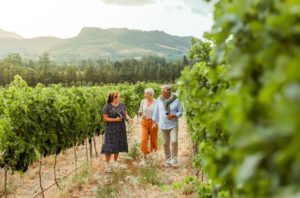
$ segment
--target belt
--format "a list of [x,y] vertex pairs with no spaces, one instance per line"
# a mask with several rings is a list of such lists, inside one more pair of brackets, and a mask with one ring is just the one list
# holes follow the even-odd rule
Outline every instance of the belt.
[[150,118],[143,118],[143,120],[153,120]]

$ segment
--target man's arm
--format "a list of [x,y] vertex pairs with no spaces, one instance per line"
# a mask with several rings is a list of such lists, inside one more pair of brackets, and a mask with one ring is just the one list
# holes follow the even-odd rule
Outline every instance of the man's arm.
[[183,115],[183,109],[181,104],[179,100],[177,99],[178,100],[173,102],[176,102],[176,106],[174,107],[174,111],[177,111],[173,113],[167,115],[167,117],[169,120],[179,118]]
[[181,104],[179,100],[177,102],[177,113],[175,115],[178,117],[176,118],[180,118],[183,114],[183,109]]
[[155,123],[158,123],[159,121],[159,114],[158,101],[155,102],[157,103],[155,103],[153,112],[152,119]]

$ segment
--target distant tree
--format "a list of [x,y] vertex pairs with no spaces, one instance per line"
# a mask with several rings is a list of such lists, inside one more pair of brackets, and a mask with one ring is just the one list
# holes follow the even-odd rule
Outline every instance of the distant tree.
[[189,62],[186,56],[186,55],[183,56],[182,65],[185,66],[189,65]]
[[159,65],[157,70],[156,77],[156,81],[162,83],[167,81],[168,77],[166,70],[163,66]]
[[65,82],[70,82],[68,83],[73,82],[77,82],[77,68],[75,66],[71,65],[67,67],[65,75]]
[[148,56],[143,57],[140,59],[125,59],[121,61],[112,61],[108,59],[100,59],[95,61],[91,60],[83,60],[78,64],[67,64],[69,63],[58,64],[50,60],[50,53],[45,53],[38,57],[40,58],[36,61],[32,60],[24,61],[19,54],[13,54],[9,55],[0,61],[0,85],[5,85],[10,83],[15,75],[20,75],[27,81],[28,85],[33,86],[40,82],[46,85],[58,83],[62,83],[66,85],[88,84],[103,84],[108,83],[133,82],[141,81],[152,82],[157,81],[161,82],[174,81],[180,74],[180,72],[189,61],[185,55],[182,60],[168,62],[164,57]]
[[3,61],[7,63],[9,63],[15,66],[22,66],[22,56],[21,58],[20,54],[16,53],[17,54],[9,54],[6,58],[5,57]]

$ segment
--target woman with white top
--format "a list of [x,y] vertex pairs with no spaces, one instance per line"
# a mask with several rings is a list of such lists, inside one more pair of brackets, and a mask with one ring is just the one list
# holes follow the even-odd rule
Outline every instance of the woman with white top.
[[[157,144],[158,136],[158,127],[153,127],[154,122],[152,121],[153,112],[156,100],[153,98],[154,92],[155,91],[151,88],[147,88],[146,90],[145,88],[144,95],[145,99],[142,100],[140,104],[139,115],[142,116],[142,133],[141,144],[140,146],[141,150],[145,155],[145,156],[151,152],[155,151],[157,150],[158,142]],[[148,141],[150,138],[150,150],[148,147]]]

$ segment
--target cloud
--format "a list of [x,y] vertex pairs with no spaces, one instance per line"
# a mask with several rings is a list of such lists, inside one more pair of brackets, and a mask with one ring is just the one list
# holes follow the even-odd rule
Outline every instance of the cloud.
[[184,1],[190,8],[192,12],[197,13],[204,15],[207,15],[213,11],[213,2],[209,3],[203,0],[184,0]]
[[211,13],[213,12],[213,8],[214,2],[217,0],[213,0],[213,1],[209,3],[204,0],[161,0],[167,2],[169,11],[170,10],[181,10],[188,9],[192,12],[196,14],[201,14],[199,15],[207,16]]
[[155,3],[155,1],[153,0],[102,0],[104,3],[109,4],[119,5],[136,6],[143,6],[143,5]]

